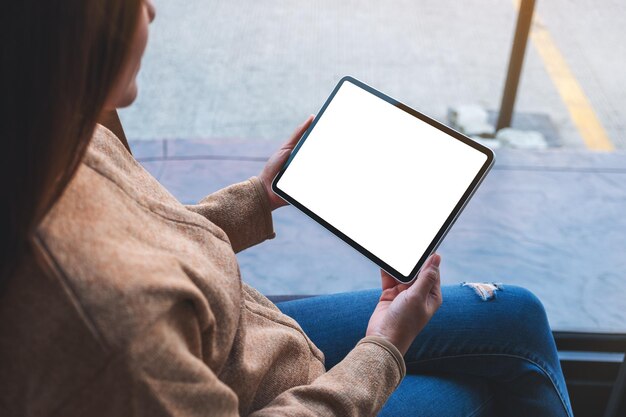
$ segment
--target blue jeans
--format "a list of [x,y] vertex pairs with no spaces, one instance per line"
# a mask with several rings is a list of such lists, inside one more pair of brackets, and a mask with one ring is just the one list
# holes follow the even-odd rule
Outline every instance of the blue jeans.
[[[469,286],[445,286],[443,290],[443,304],[406,353],[407,375],[381,410],[380,416],[567,416],[573,416],[555,345],[542,304],[532,293],[520,287],[504,286],[495,292],[496,296],[486,302]],[[380,290],[361,291],[320,296],[278,303],[280,310],[295,319],[311,339],[325,354],[326,368],[330,369],[344,357],[365,334],[368,322],[380,296]]]

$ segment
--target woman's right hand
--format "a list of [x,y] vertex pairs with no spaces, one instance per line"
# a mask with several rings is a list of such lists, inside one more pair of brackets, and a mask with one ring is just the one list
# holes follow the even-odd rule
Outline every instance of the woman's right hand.
[[381,269],[382,286],[383,290],[379,301],[370,319],[366,333],[367,336],[377,336],[385,338],[398,348],[400,352],[404,355],[415,338],[428,322],[442,303],[439,267],[441,257],[434,253],[427,260],[413,283],[408,285],[399,283],[386,272]]

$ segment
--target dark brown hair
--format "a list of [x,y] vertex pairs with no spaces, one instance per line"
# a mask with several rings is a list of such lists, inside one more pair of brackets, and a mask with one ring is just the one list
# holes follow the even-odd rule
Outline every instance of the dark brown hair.
[[125,60],[139,20],[141,0],[20,0],[3,2],[0,15],[1,50],[0,55],[0,135],[2,142],[0,149],[0,284],[16,265],[29,246],[29,240],[38,224],[63,191],[82,159],[108,94],[115,82]]

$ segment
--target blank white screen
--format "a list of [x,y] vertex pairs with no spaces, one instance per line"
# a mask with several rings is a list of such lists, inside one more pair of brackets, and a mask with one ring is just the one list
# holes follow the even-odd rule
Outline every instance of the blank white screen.
[[404,275],[408,276],[428,247],[487,159],[484,154],[347,81],[342,85],[293,159],[278,183],[278,187],[327,222]]

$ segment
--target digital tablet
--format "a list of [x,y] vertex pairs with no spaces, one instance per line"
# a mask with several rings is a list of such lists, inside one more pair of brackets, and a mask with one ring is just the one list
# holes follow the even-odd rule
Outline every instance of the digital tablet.
[[310,217],[382,268],[400,282],[409,283],[414,279],[427,258],[437,247],[493,164],[495,156],[490,149],[351,77],[344,77],[339,82],[272,182],[272,189],[280,197]]

